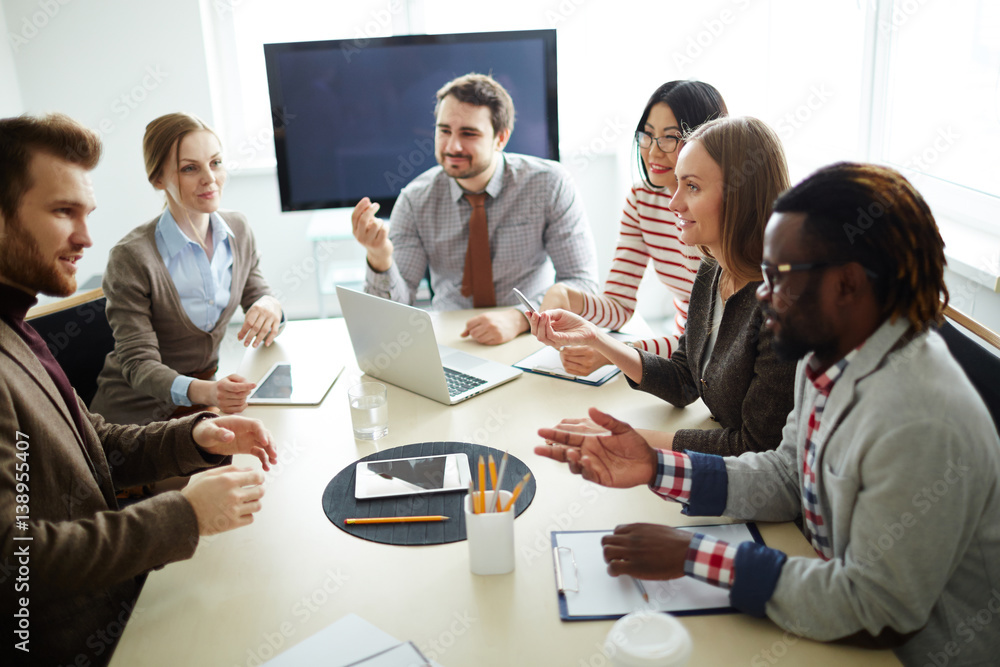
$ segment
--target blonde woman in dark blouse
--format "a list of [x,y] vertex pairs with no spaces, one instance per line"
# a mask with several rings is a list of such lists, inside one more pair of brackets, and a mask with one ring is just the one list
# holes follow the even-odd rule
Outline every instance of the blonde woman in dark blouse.
[[[682,408],[701,397],[722,429],[643,432],[652,447],[726,455],[773,449],[780,443],[781,431],[793,404],[794,362],[780,361],[771,348],[771,335],[754,293],[762,280],[761,268],[764,228],[770,216],[772,203],[789,185],[786,162],[779,138],[765,123],[747,116],[711,120],[686,137],[676,165],[678,185],[669,208],[678,216],[682,242],[698,248],[704,256],[691,293],[687,327],[670,359],[622,344],[578,316],[561,309],[530,316],[533,330],[540,341],[555,346],[582,344],[593,346],[623,371],[632,387],[648,392]],[[566,419],[559,428],[582,430],[598,428],[588,419]]]
[[245,311],[245,322],[237,337],[246,345],[270,345],[281,329],[282,309],[263,278],[253,234],[243,214],[219,209],[226,178],[218,137],[202,120],[182,112],[159,117],[147,126],[143,144],[147,178],[154,188],[165,193],[166,205],[163,213],[130,232],[112,249],[103,282],[108,318],[114,333],[115,347],[106,360],[91,409],[113,422],[140,424],[182,415],[210,405],[228,413],[241,412],[254,385],[236,374],[216,380],[219,347],[237,307]]

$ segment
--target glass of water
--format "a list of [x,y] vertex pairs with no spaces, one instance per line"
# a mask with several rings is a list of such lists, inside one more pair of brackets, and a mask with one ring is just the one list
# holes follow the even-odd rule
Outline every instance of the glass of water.
[[374,382],[363,382],[350,387],[348,392],[353,430],[356,439],[375,440],[388,434],[388,417],[387,388],[382,384]]

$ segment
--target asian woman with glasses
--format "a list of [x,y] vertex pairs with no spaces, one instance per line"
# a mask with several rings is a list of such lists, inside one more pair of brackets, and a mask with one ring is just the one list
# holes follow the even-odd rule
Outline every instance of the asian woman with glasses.
[[[675,332],[634,343],[639,349],[670,358],[685,327],[690,293],[701,259],[697,250],[680,242],[677,216],[668,208],[677,183],[674,169],[683,135],[710,119],[727,116],[727,108],[721,95],[713,86],[699,81],[671,81],[658,87],[650,97],[637,123],[632,146],[639,178],[628,193],[621,218],[619,237],[611,268],[602,295],[588,294],[561,283],[550,288],[542,303],[542,310],[561,308],[580,315],[598,326],[614,329],[624,326],[635,312],[639,285],[650,263],[659,281],[671,292],[675,309]],[[576,375],[587,375],[610,361],[590,346],[566,346],[560,353],[566,371]]]

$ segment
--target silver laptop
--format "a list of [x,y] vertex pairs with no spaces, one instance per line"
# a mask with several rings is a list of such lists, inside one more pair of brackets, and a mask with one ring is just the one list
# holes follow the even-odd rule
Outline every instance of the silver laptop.
[[367,374],[444,404],[455,404],[522,375],[521,370],[437,344],[429,314],[423,310],[337,285],[336,290],[359,367]]

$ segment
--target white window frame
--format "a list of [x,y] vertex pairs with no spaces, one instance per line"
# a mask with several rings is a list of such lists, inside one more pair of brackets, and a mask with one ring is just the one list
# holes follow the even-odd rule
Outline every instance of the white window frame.
[[1000,292],[1000,197],[921,173],[892,162],[886,158],[886,123],[888,103],[888,87],[893,30],[878,29],[892,23],[895,0],[870,0],[866,5],[866,46],[859,140],[859,151],[868,161],[889,165],[903,172],[925,198],[933,210],[946,244],[946,253],[950,270],[995,292]]

